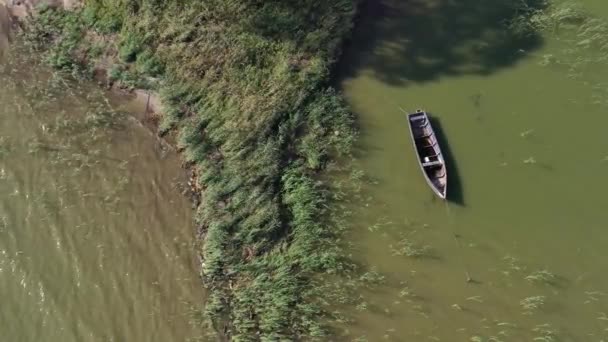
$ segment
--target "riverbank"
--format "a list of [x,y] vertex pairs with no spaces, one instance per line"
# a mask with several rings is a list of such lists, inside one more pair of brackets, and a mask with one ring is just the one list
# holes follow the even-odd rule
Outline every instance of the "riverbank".
[[28,23],[24,35],[34,49],[43,53],[48,63],[59,69],[97,76],[105,70],[110,83],[128,89],[140,88],[160,93],[164,105],[158,121],[158,135],[174,135],[186,166],[195,172],[193,188],[200,189],[196,219],[200,234],[201,275],[211,295],[204,314],[217,330],[236,340],[322,337],[327,331],[322,319],[327,309],[317,303],[319,284],[315,280],[319,274],[334,274],[343,268],[338,229],[330,223],[327,206],[332,196],[322,175],[335,156],[348,156],[355,137],[352,117],[341,97],[328,85],[330,70],[339,53],[342,42],[350,33],[356,4],[347,0],[328,4],[313,0],[304,2],[275,1],[256,4],[237,1],[213,1],[203,4],[197,1],[159,3],[152,1],[126,5],[119,1],[92,1],[72,11],[46,7]]

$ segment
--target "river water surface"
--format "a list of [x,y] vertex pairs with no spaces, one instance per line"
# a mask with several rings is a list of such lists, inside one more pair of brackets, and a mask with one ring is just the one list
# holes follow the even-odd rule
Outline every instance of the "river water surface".
[[[353,316],[357,324],[344,329],[345,337],[373,341],[608,341],[608,213],[605,195],[608,191],[608,99],[605,80],[608,75],[608,55],[605,26],[608,19],[608,2],[591,0],[567,3],[584,12],[587,19],[567,22],[575,26],[558,28],[514,39],[505,36],[505,23],[514,14],[499,5],[505,1],[384,0],[368,2],[341,69],[342,88],[359,119],[362,134],[358,162],[375,184],[369,187],[370,200],[356,212],[357,227],[353,240],[358,246],[360,261],[375,267],[385,276],[384,286],[364,295]],[[417,165],[402,107],[406,112],[423,107],[435,117],[449,164],[449,204],[436,199],[426,184]],[[584,23],[590,27],[576,28]]]
[[[546,31],[515,40],[504,36],[504,23],[514,14],[501,8],[501,1],[445,0],[370,0],[340,69],[341,85],[359,119],[362,134],[357,162],[374,183],[366,188],[370,199],[356,210],[354,235],[358,261],[376,268],[385,278],[383,284],[361,297],[342,332],[345,340],[393,341],[608,341],[608,212],[604,195],[608,190],[608,114],[606,49],[595,45],[600,29]],[[201,296],[192,259],[190,206],[175,188],[182,181],[176,157],[161,148],[147,131],[116,112],[94,85],[77,87],[30,62],[13,56],[0,71],[0,294],[3,301],[0,318],[3,341],[184,341],[198,336],[188,314]],[[437,200],[427,187],[416,162],[401,107],[409,111],[421,106],[433,114],[449,157],[449,204]],[[589,0],[578,2],[597,23],[608,20],[608,2]]]
[[123,101],[109,101],[96,85],[74,83],[52,73],[15,50],[0,67],[0,249],[0,329],[3,341],[183,341],[196,338],[199,334],[192,324],[194,310],[200,310],[201,295],[194,265],[192,214],[191,206],[177,188],[184,179],[177,156],[161,146],[151,133],[126,115],[120,114]]

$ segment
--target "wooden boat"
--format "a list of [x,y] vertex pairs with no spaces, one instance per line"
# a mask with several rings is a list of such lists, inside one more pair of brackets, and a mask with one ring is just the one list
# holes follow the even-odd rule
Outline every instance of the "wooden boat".
[[431,125],[428,114],[425,111],[418,109],[415,113],[407,114],[411,135],[417,154],[419,165],[427,182],[433,191],[442,199],[446,199],[447,189],[447,171],[444,159],[435,133]]

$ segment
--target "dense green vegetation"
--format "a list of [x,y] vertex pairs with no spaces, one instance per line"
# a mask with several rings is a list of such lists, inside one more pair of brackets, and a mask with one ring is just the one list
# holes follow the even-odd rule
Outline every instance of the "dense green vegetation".
[[176,132],[178,145],[188,165],[196,171],[201,196],[196,218],[201,230],[202,277],[210,295],[204,314],[219,330],[235,340],[274,340],[320,337],[327,333],[320,319],[324,309],[313,300],[316,288],[312,281],[316,275],[334,273],[342,267],[337,228],[327,220],[329,195],[321,173],[333,157],[349,154],[355,135],[352,117],[340,96],[328,85],[330,68],[351,28],[356,6],[356,0],[273,0],[267,1],[223,0],[90,0],[77,12],[43,9],[25,34],[38,48],[47,47],[46,59],[57,68],[82,71],[108,60],[116,60],[109,73],[110,78],[129,87],[152,87],[161,93],[165,107],[159,129],[160,133]]

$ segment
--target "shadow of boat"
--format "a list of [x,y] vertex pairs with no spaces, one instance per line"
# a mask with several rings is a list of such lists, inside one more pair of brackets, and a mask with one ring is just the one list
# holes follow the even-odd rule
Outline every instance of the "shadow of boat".
[[448,142],[447,141],[446,136],[441,126],[440,121],[434,114],[429,112],[429,118],[442,152],[446,165],[448,176],[447,200],[452,203],[463,206],[465,205],[463,188],[461,178],[458,171],[457,163],[453,155]]

